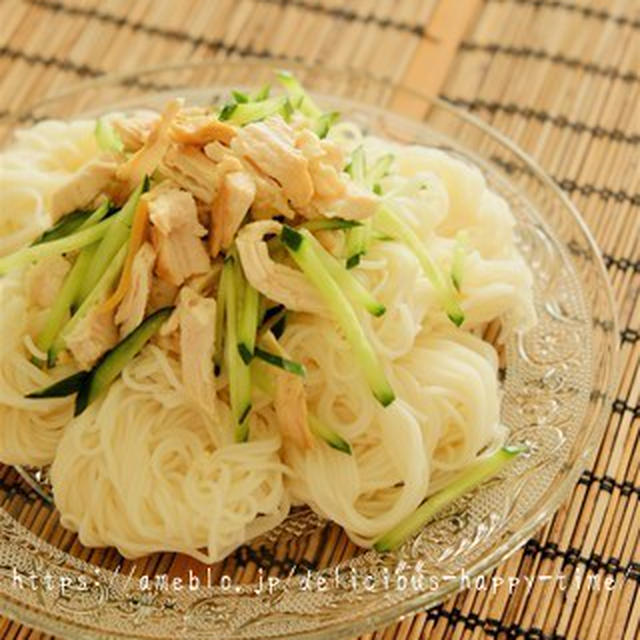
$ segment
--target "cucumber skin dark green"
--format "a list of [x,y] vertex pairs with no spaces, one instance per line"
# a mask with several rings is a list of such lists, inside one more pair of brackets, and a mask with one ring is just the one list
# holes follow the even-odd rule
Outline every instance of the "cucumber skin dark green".
[[[134,345],[140,342],[131,357],[122,363],[112,381],[119,376],[126,363],[137,355],[159,328],[163,322],[167,320],[173,311],[175,307],[165,307],[155,312],[143,321],[143,323],[105,354],[87,375],[85,382],[80,388],[76,399],[74,416],[80,415],[104,390],[95,387],[94,382],[101,369],[107,365],[130,345]],[[154,327],[154,331],[146,335],[150,327]]]
[[87,210],[75,210],[65,215],[51,228],[43,232],[41,236],[34,241],[30,246],[34,246],[65,237],[77,230],[82,224],[86,220],[91,216],[92,212]]
[[90,373],[82,371],[71,375],[47,387],[29,394],[24,397],[31,399],[46,398],[52,398],[65,397],[74,393],[78,392],[85,382]]

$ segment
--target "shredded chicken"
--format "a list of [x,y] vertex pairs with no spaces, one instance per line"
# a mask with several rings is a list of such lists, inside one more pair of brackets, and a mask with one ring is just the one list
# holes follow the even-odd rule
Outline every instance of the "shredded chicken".
[[244,272],[251,285],[268,298],[285,305],[290,310],[313,313],[325,316],[329,313],[326,306],[314,287],[301,272],[282,264],[274,262],[269,255],[267,243],[263,240],[266,234],[280,234],[282,225],[274,220],[265,220],[251,223],[242,227],[236,237],[236,244]]
[[210,413],[214,411],[216,393],[213,366],[215,331],[216,301],[212,298],[204,298],[188,286],[181,289],[178,306],[174,315],[177,315],[180,333],[180,352],[182,375],[182,379],[187,395],[196,403],[206,411]]
[[117,164],[110,158],[105,157],[90,161],[81,168],[64,184],[52,193],[51,197],[50,210],[52,221],[56,221],[63,215],[91,204],[97,197],[106,190],[115,177]]
[[118,167],[116,174],[118,179],[126,183],[126,191],[130,192],[141,182],[145,175],[151,176],[160,164],[170,144],[169,130],[172,122],[182,106],[182,100],[174,99],[169,101],[160,119],[154,125],[143,146],[130,158]]
[[224,176],[219,192],[211,208],[211,216],[209,240],[209,245],[211,256],[216,257],[222,248],[226,249],[230,247],[241,224],[254,199],[256,191],[255,183],[251,175],[245,172],[231,172]]
[[156,112],[148,111],[144,111],[131,116],[114,118],[111,123],[115,131],[119,136],[126,151],[133,152],[137,151],[144,146],[152,131],[159,121],[160,117]]
[[198,148],[174,143],[170,145],[164,157],[162,171],[176,183],[183,188],[191,192],[194,196],[208,204],[212,202],[217,191],[219,179],[219,173],[217,165],[211,160]]
[[70,269],[70,263],[63,257],[59,255],[55,255],[43,259],[29,268],[27,276],[27,288],[29,301],[36,306],[43,308],[48,308],[52,306],[63,284],[65,278]]
[[143,321],[151,289],[153,268],[155,263],[156,254],[152,246],[147,242],[140,247],[133,260],[131,275],[131,284],[118,308],[115,318],[115,322],[120,325],[120,334],[123,338],[132,331]]
[[112,312],[102,312],[94,306],[78,323],[66,338],[66,345],[80,368],[88,371],[98,360],[105,353],[118,343],[118,334]]
[[[311,448],[313,441],[308,422],[308,412],[306,396],[303,379],[297,375],[274,367],[272,372],[275,383],[274,406],[277,418],[284,437],[290,439],[301,448]],[[266,347],[282,357],[289,357],[270,331],[265,334],[263,341]]]
[[177,286],[157,277],[153,277],[148,302],[148,313],[152,313],[157,310],[174,304],[178,293],[178,288]]
[[228,145],[236,133],[236,129],[231,125],[225,122],[221,122],[210,113],[202,112],[188,112],[179,116],[173,124],[170,131],[171,138],[176,142],[193,145],[198,145],[202,146],[215,141]]
[[207,272],[209,265],[209,258],[200,238],[206,234],[206,229],[199,223],[195,201],[190,193],[176,189],[163,189],[149,197],[149,213],[152,226],[151,232],[153,245],[157,252],[156,271],[159,277],[174,285],[179,286],[191,275]]
[[231,149],[251,163],[265,175],[274,179],[281,187],[284,194],[294,207],[303,207],[309,204],[314,193],[313,184],[309,171],[308,161],[300,150],[295,147],[295,131],[278,116],[269,118],[265,121],[248,125],[240,129],[231,142]]

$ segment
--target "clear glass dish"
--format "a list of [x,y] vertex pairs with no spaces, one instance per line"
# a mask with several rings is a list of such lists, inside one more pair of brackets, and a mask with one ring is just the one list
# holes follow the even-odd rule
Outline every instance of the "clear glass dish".
[[[15,117],[0,122],[0,147],[6,145],[15,129],[45,118],[69,119],[116,109],[161,106],[168,95],[181,95],[196,103],[219,101],[231,87],[258,87],[271,79],[272,69],[285,66],[295,71],[313,94],[368,130],[392,140],[438,146],[478,164],[493,189],[507,199],[516,217],[520,248],[535,273],[535,302],[541,321],[531,332],[511,337],[504,348],[503,419],[511,427],[511,442],[528,441],[533,453],[438,516],[397,552],[384,554],[356,549],[336,526],[325,523],[307,510],[296,511],[282,526],[210,568],[175,554],[156,554],[146,561],[126,562],[113,550],[86,550],[60,526],[54,509],[38,496],[28,501],[7,497],[0,512],[0,613],[66,638],[90,639],[121,638],[336,638],[354,636],[440,602],[464,586],[464,579],[486,572],[512,554],[567,498],[601,438],[617,378],[617,327],[613,299],[599,251],[574,206],[534,162],[500,134],[472,116],[441,102],[363,74],[318,67],[308,68],[279,60],[243,60],[179,65],[96,80],[39,103]],[[46,483],[37,470],[25,470],[29,481],[46,493]],[[163,582],[164,577],[185,579],[180,590]],[[28,578],[37,575],[37,588],[24,588]],[[397,115],[406,112],[424,114],[421,120]]]

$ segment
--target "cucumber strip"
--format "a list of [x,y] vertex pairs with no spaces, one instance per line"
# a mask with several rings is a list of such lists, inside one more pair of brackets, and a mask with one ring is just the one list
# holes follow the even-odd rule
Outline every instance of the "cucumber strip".
[[113,259],[97,284],[87,297],[83,300],[76,312],[58,334],[48,353],[49,366],[53,366],[60,351],[64,349],[66,344],[66,338],[72,331],[81,319],[85,317],[91,308],[100,302],[102,298],[106,296],[110,290],[115,284],[125,261],[127,252],[127,247],[123,246]]
[[232,274],[232,272],[223,268],[221,272],[217,293],[216,308],[214,346],[214,373],[219,373],[222,367],[224,357],[223,348],[224,328],[226,301],[225,297],[226,281]]
[[526,446],[504,446],[491,456],[470,468],[457,480],[447,487],[429,497],[418,509],[405,518],[390,531],[377,540],[373,546],[379,552],[391,551],[399,546],[418,531],[440,510],[487,479],[496,475],[506,467],[514,458],[528,450]]
[[373,190],[381,179],[388,175],[390,169],[394,159],[394,154],[385,154],[377,159],[370,169],[366,171],[366,185]]
[[242,126],[254,122],[265,119],[270,116],[278,114],[282,115],[285,120],[288,120],[292,112],[292,108],[288,98],[284,96],[281,96],[257,102],[241,103],[243,104],[234,103],[229,105],[225,105],[219,115],[219,120]]
[[249,423],[248,419],[251,409],[251,384],[249,368],[240,357],[237,347],[238,298],[235,286],[237,279],[234,272],[240,267],[233,256],[227,256],[223,268],[226,325],[225,346],[225,362],[228,374],[231,408],[235,423],[234,438],[236,442],[244,442],[248,439]]
[[76,400],[74,415],[79,415],[94,401],[107,390],[110,385],[120,374],[124,368],[144,347],[151,338],[160,328],[173,312],[174,307],[166,307],[157,311],[144,320],[140,325],[112,349],[106,353],[90,372],[85,382],[79,390]]
[[43,232],[41,236],[32,242],[31,246],[35,246],[65,237],[78,230],[81,226],[91,215],[91,211],[77,210],[65,215],[56,222],[53,227]]
[[123,152],[124,148],[122,141],[110,122],[109,122],[104,118],[99,118],[96,122],[94,134],[99,147],[102,151],[110,151]]
[[[47,315],[44,327],[35,342],[37,347],[44,352],[49,352],[69,312],[73,313],[73,308],[76,303],[83,277],[91,262],[98,242],[82,249],[65,279],[63,285]],[[83,222],[80,229],[87,228],[101,220],[108,213],[110,206],[108,202],[102,205]],[[48,366],[54,366],[50,361]]]
[[[253,357],[257,333],[260,298],[259,292],[255,289],[245,280],[242,289],[244,294],[242,306],[240,308],[240,313],[238,335],[238,350],[245,364],[249,363]],[[241,280],[245,279],[240,269],[239,269]]]
[[425,274],[435,288],[441,304],[450,320],[458,327],[464,322],[464,313],[457,300],[457,293],[449,278],[444,277],[438,265],[434,262],[415,232],[399,217],[387,207],[383,205],[376,214],[376,223],[383,232],[403,242],[409,247],[419,261]]
[[258,336],[262,336],[268,331],[273,331],[275,327],[279,326],[282,322],[286,320],[286,315],[287,311],[284,305],[276,305],[278,306],[272,307],[265,312],[262,323],[258,330]]
[[303,364],[288,359],[256,346],[254,352],[255,357],[260,359],[266,363],[301,377],[306,377],[306,370]]
[[231,92],[232,96],[236,102],[236,103],[240,104],[243,103],[247,103],[251,100],[248,94],[239,90],[232,90]]
[[288,71],[284,70],[277,71],[277,78],[284,88],[292,102],[303,114],[312,118],[319,118],[323,116],[323,112],[306,92],[295,76]]
[[113,224],[105,235],[96,251],[82,284],[79,296],[80,301],[85,299],[96,285],[114,257],[129,237],[132,223],[141,195],[149,189],[149,180],[146,176],[134,191],[120,211],[113,218]]
[[312,434],[325,442],[331,447],[348,455],[352,455],[352,450],[350,444],[335,431],[327,426],[314,415],[308,412],[308,422],[309,428]]
[[451,279],[454,286],[459,293],[462,285],[464,261],[468,239],[468,234],[462,231],[456,235],[456,243],[454,249],[451,270]]
[[368,340],[358,320],[356,313],[337,282],[331,277],[310,241],[305,236],[288,226],[283,226],[280,238],[294,260],[319,292],[343,330],[347,340],[350,344],[362,369],[364,375],[374,395],[383,406],[387,406],[395,399],[395,395],[386,377],[380,361]]
[[271,87],[272,86],[268,83],[261,87],[258,91],[251,95],[251,101],[258,102],[263,101],[269,98]]
[[382,303],[378,302],[375,298],[357,278],[343,267],[336,258],[325,249],[316,238],[315,238],[308,232],[302,231],[303,235],[308,238],[329,274],[337,283],[352,301],[362,306],[371,314],[377,317],[381,316],[386,312],[386,308]]
[[63,238],[24,248],[14,253],[0,259],[0,275],[4,275],[14,269],[19,268],[53,255],[61,255],[75,251],[93,243],[103,238],[114,223],[114,218],[108,218],[93,226],[76,232]]
[[85,371],[80,371],[69,376],[49,386],[24,396],[29,399],[52,398],[65,397],[77,392],[84,385],[90,373]]
[[352,152],[350,161],[345,170],[355,182],[364,186],[366,181],[366,174],[367,170],[366,165],[366,157],[362,145],[360,145]]
[[110,201],[105,201],[94,211],[90,214],[87,219],[81,223],[80,229],[84,229],[88,228],[101,221],[108,216],[113,206]]
[[353,220],[347,220],[340,218],[315,218],[317,219],[310,220],[301,224],[300,227],[313,231],[330,230],[339,230],[356,228],[362,225],[361,221]]
[[325,113],[320,116],[311,124],[311,128],[320,139],[324,139],[328,134],[330,129],[340,118],[340,112],[335,111]]
[[[346,264],[347,269],[351,269],[357,266],[360,262],[361,257],[368,251],[371,236],[370,231],[371,224],[369,220],[365,220],[359,227],[352,229],[347,232],[346,254],[347,255]],[[366,187],[367,169],[366,158],[363,147],[359,146],[352,153],[350,162],[346,169],[347,172],[356,183]]]

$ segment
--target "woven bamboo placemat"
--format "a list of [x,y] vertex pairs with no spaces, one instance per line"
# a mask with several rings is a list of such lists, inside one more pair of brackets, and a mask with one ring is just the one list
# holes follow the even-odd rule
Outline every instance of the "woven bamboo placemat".
[[[486,119],[533,155],[576,203],[601,247],[619,307],[622,351],[622,375],[604,440],[590,468],[584,472],[570,500],[522,549],[492,573],[507,585],[509,577],[531,580],[531,589],[468,590],[438,607],[368,635],[366,639],[473,638],[493,637],[532,640],[637,639],[640,620],[640,507],[640,448],[638,442],[640,379],[640,304],[640,2],[636,0],[393,0],[230,0],[175,2],[168,0],[1,0],[0,5],[0,115],[81,81],[108,72],[176,61],[245,56],[274,56],[360,69],[440,95]],[[47,513],[28,512],[32,498],[10,469],[0,467],[0,499],[13,512],[25,512],[45,535],[50,521]],[[564,592],[543,578],[569,572],[569,576],[608,576],[616,582],[613,590],[590,588],[587,579]],[[1,638],[42,640],[49,637],[7,620],[0,621]],[[349,549],[333,549],[334,561]],[[394,105],[410,113],[412,104]]]

